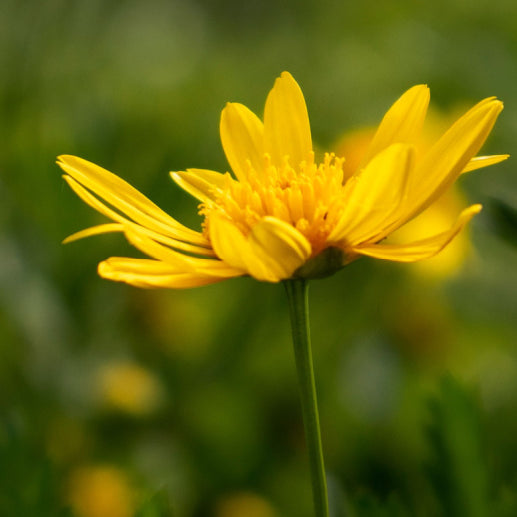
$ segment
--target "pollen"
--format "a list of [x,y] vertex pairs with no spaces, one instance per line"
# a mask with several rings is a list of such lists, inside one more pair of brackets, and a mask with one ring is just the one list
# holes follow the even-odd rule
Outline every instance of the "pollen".
[[337,157],[332,153],[326,153],[321,163],[303,162],[295,169],[290,162],[289,157],[285,156],[280,166],[273,164],[269,155],[264,154],[264,166],[262,170],[256,171],[250,163],[246,182],[238,181],[227,175],[225,188],[216,193],[213,202],[200,204],[200,214],[205,217],[203,225],[204,233],[207,237],[211,214],[222,214],[236,226],[244,235],[248,235],[254,225],[267,216],[272,216],[290,224],[303,234],[311,244],[313,255],[320,253],[326,246],[327,237],[338,219],[343,207],[344,193],[343,181],[344,177],[343,168],[344,158]]

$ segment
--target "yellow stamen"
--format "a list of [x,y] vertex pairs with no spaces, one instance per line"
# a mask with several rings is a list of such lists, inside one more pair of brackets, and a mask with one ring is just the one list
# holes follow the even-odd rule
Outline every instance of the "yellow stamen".
[[326,153],[321,164],[302,162],[296,170],[290,163],[289,157],[285,156],[280,167],[272,164],[268,154],[264,155],[263,170],[257,171],[248,162],[247,181],[241,182],[228,177],[225,189],[215,195],[215,202],[201,204],[200,213],[205,216],[204,231],[207,237],[211,214],[222,214],[240,229],[244,235],[248,235],[254,225],[266,216],[272,216],[291,224],[303,234],[311,244],[313,256],[325,249],[327,238],[340,214],[343,204],[343,158],[337,158],[334,154]]

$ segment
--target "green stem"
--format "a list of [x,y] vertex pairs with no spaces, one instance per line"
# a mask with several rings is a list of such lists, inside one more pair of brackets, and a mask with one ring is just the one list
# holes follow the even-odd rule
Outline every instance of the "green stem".
[[329,517],[327,489],[320,430],[311,347],[308,311],[308,283],[303,278],[284,281],[288,297],[295,357],[301,396],[303,417],[310,467],[315,513],[315,517]]

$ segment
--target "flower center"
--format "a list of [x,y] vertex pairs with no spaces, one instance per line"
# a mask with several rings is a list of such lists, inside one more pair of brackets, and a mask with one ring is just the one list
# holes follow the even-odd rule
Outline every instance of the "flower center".
[[272,164],[269,155],[264,155],[264,168],[257,172],[250,163],[247,182],[240,182],[227,175],[227,183],[225,187],[214,194],[214,202],[201,204],[200,214],[205,216],[204,230],[207,235],[211,213],[216,212],[222,214],[234,223],[246,236],[255,224],[266,216],[272,216],[292,225],[304,235],[311,244],[314,256],[320,253],[326,246],[327,237],[335,225],[343,206],[343,159],[327,153],[320,164],[302,162],[297,170],[293,168],[286,156],[280,166]]

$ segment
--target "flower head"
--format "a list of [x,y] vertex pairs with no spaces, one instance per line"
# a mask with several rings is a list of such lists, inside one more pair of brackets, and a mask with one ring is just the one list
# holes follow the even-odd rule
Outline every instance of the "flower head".
[[85,160],[71,156],[61,156],[58,161],[70,186],[84,201],[114,222],[75,233],[67,241],[105,232],[123,232],[129,241],[150,258],[144,259],[114,257],[99,263],[99,274],[106,278],[144,287],[182,288],[202,285],[237,276],[250,275],[261,281],[275,282],[295,277],[327,276],[362,255],[403,262],[413,262],[433,256],[446,246],[470,219],[482,209],[477,203],[462,211],[449,229],[434,235],[426,235],[408,244],[388,244],[381,242],[394,231],[424,211],[442,196],[462,173],[503,161],[508,155],[475,157],[490,132],[503,105],[493,97],[481,101],[460,118],[425,152],[419,149],[419,137],[429,102],[429,89],[423,85],[415,86],[403,94],[387,112],[354,170],[344,166],[346,158],[327,152],[319,162],[315,159],[306,104],[299,86],[289,73],[283,72],[267,97],[263,122],[242,104],[228,103],[222,113],[220,127],[222,144],[234,176],[197,168],[171,174],[176,183],[200,201],[200,213],[203,217],[202,231],[198,232],[182,225],[117,176]]

